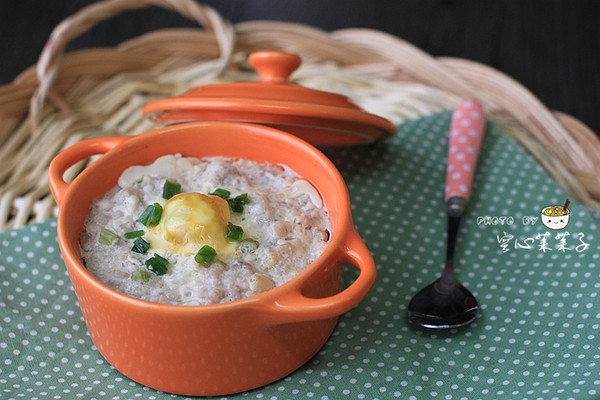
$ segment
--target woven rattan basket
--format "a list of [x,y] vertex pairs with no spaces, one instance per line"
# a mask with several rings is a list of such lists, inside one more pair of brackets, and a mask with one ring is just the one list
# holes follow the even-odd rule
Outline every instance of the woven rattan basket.
[[[328,32],[297,24],[259,21],[232,25],[211,8],[189,0],[108,0],[88,6],[58,25],[53,32],[36,65],[25,71],[10,84],[0,87],[0,232],[43,220],[55,215],[56,206],[48,188],[46,173],[49,162],[60,150],[82,139],[93,137],[138,134],[156,127],[142,117],[141,108],[149,101],[178,94],[194,86],[214,82],[257,79],[245,61],[247,54],[257,50],[276,49],[295,53],[303,57],[303,66],[291,78],[302,85],[344,94],[370,112],[386,117],[396,123],[451,108],[463,97],[472,96],[480,100],[488,116],[503,132],[528,151],[569,195],[594,210],[600,211],[600,139],[582,123],[563,113],[550,111],[519,83],[489,67],[462,59],[432,57],[399,38],[377,31],[362,29],[350,29]],[[64,53],[68,42],[100,21],[125,11],[148,6],[160,6],[198,22],[202,26],[196,29],[166,29],[152,32],[130,40],[114,48],[96,48]],[[84,165],[78,165],[67,172],[73,178]]]

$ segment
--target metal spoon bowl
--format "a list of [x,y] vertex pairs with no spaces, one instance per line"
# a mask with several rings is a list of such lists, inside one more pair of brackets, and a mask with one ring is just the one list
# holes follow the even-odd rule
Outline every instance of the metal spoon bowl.
[[[408,317],[411,322],[422,327],[434,329],[444,329],[457,328],[471,323],[478,316],[478,305],[476,300],[472,294],[463,286],[459,282],[455,281],[454,287],[448,294],[441,294],[436,288],[441,279],[421,290],[411,301],[411,310]],[[429,299],[435,299],[430,302]]]
[[452,239],[447,248],[450,253],[443,272],[440,278],[417,293],[411,300],[408,306],[408,319],[417,325],[427,328],[439,329],[460,327],[471,323],[476,317],[478,313],[478,304],[473,294],[469,291],[456,279],[453,269],[452,264],[456,234],[452,235],[452,231],[456,232],[460,223],[460,216],[449,216],[448,224],[449,242]]

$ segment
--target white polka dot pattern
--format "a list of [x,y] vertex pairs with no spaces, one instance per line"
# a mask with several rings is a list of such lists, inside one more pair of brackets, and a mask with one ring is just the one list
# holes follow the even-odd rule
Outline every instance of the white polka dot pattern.
[[[600,349],[598,342],[600,303],[599,226],[586,209],[573,201],[570,207],[572,213],[570,225],[560,233],[570,233],[563,251],[555,232],[547,240],[551,250],[541,251],[539,236],[547,231],[539,220],[532,222],[544,206],[564,203],[565,193],[545,175],[540,167],[508,140],[489,128],[483,144],[469,207],[463,223],[457,250],[456,270],[460,279],[478,298],[482,311],[478,319],[468,328],[443,332],[422,330],[406,322],[406,306],[411,297],[440,273],[444,255],[445,216],[443,196],[450,112],[400,125],[397,137],[374,146],[327,151],[348,183],[357,228],[374,255],[379,274],[377,284],[363,302],[342,317],[329,341],[311,361],[289,376],[266,387],[227,398],[272,399],[506,399],[591,399],[600,397]],[[55,220],[0,234],[0,399],[162,399],[185,397],[155,391],[127,379],[104,361],[89,337],[56,243]],[[348,282],[355,276],[355,267],[347,270]]]
[[476,101],[472,99],[467,99],[460,102],[453,112],[449,132],[449,144],[447,174],[445,192],[445,199],[447,202],[450,197],[458,196],[469,201],[472,182],[485,128],[485,117],[481,105]]

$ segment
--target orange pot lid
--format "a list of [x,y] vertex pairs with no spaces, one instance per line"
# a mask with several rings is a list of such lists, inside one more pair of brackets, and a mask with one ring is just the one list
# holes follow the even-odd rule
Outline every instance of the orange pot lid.
[[192,89],[177,97],[158,100],[149,103],[142,109],[145,116],[164,125],[203,120],[213,120],[257,123],[270,126],[293,134],[313,144],[322,146],[367,144],[394,135],[396,131],[394,124],[383,118],[366,112],[346,97],[341,95],[307,88],[289,82],[288,78],[299,66],[301,62],[299,56],[279,51],[263,51],[250,54],[249,61],[260,75],[260,81],[204,85]]

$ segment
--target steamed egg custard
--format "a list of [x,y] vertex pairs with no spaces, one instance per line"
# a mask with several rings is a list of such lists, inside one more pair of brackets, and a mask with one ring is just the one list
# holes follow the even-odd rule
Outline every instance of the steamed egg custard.
[[116,186],[103,196],[94,200],[80,236],[82,262],[91,274],[108,286],[124,294],[147,301],[179,305],[205,305],[233,301],[258,294],[289,281],[309,266],[322,254],[330,239],[330,223],[327,208],[317,189],[286,166],[224,157],[193,158],[167,154],[148,165],[134,165],[123,171]]
[[164,204],[161,218],[158,224],[144,235],[150,244],[150,249],[157,251],[164,251],[186,255],[195,255],[203,245],[207,245],[214,249],[218,255],[232,255],[235,251],[236,245],[226,237],[228,223],[231,219],[229,205],[227,201],[221,197],[192,192],[178,194],[171,198]]

